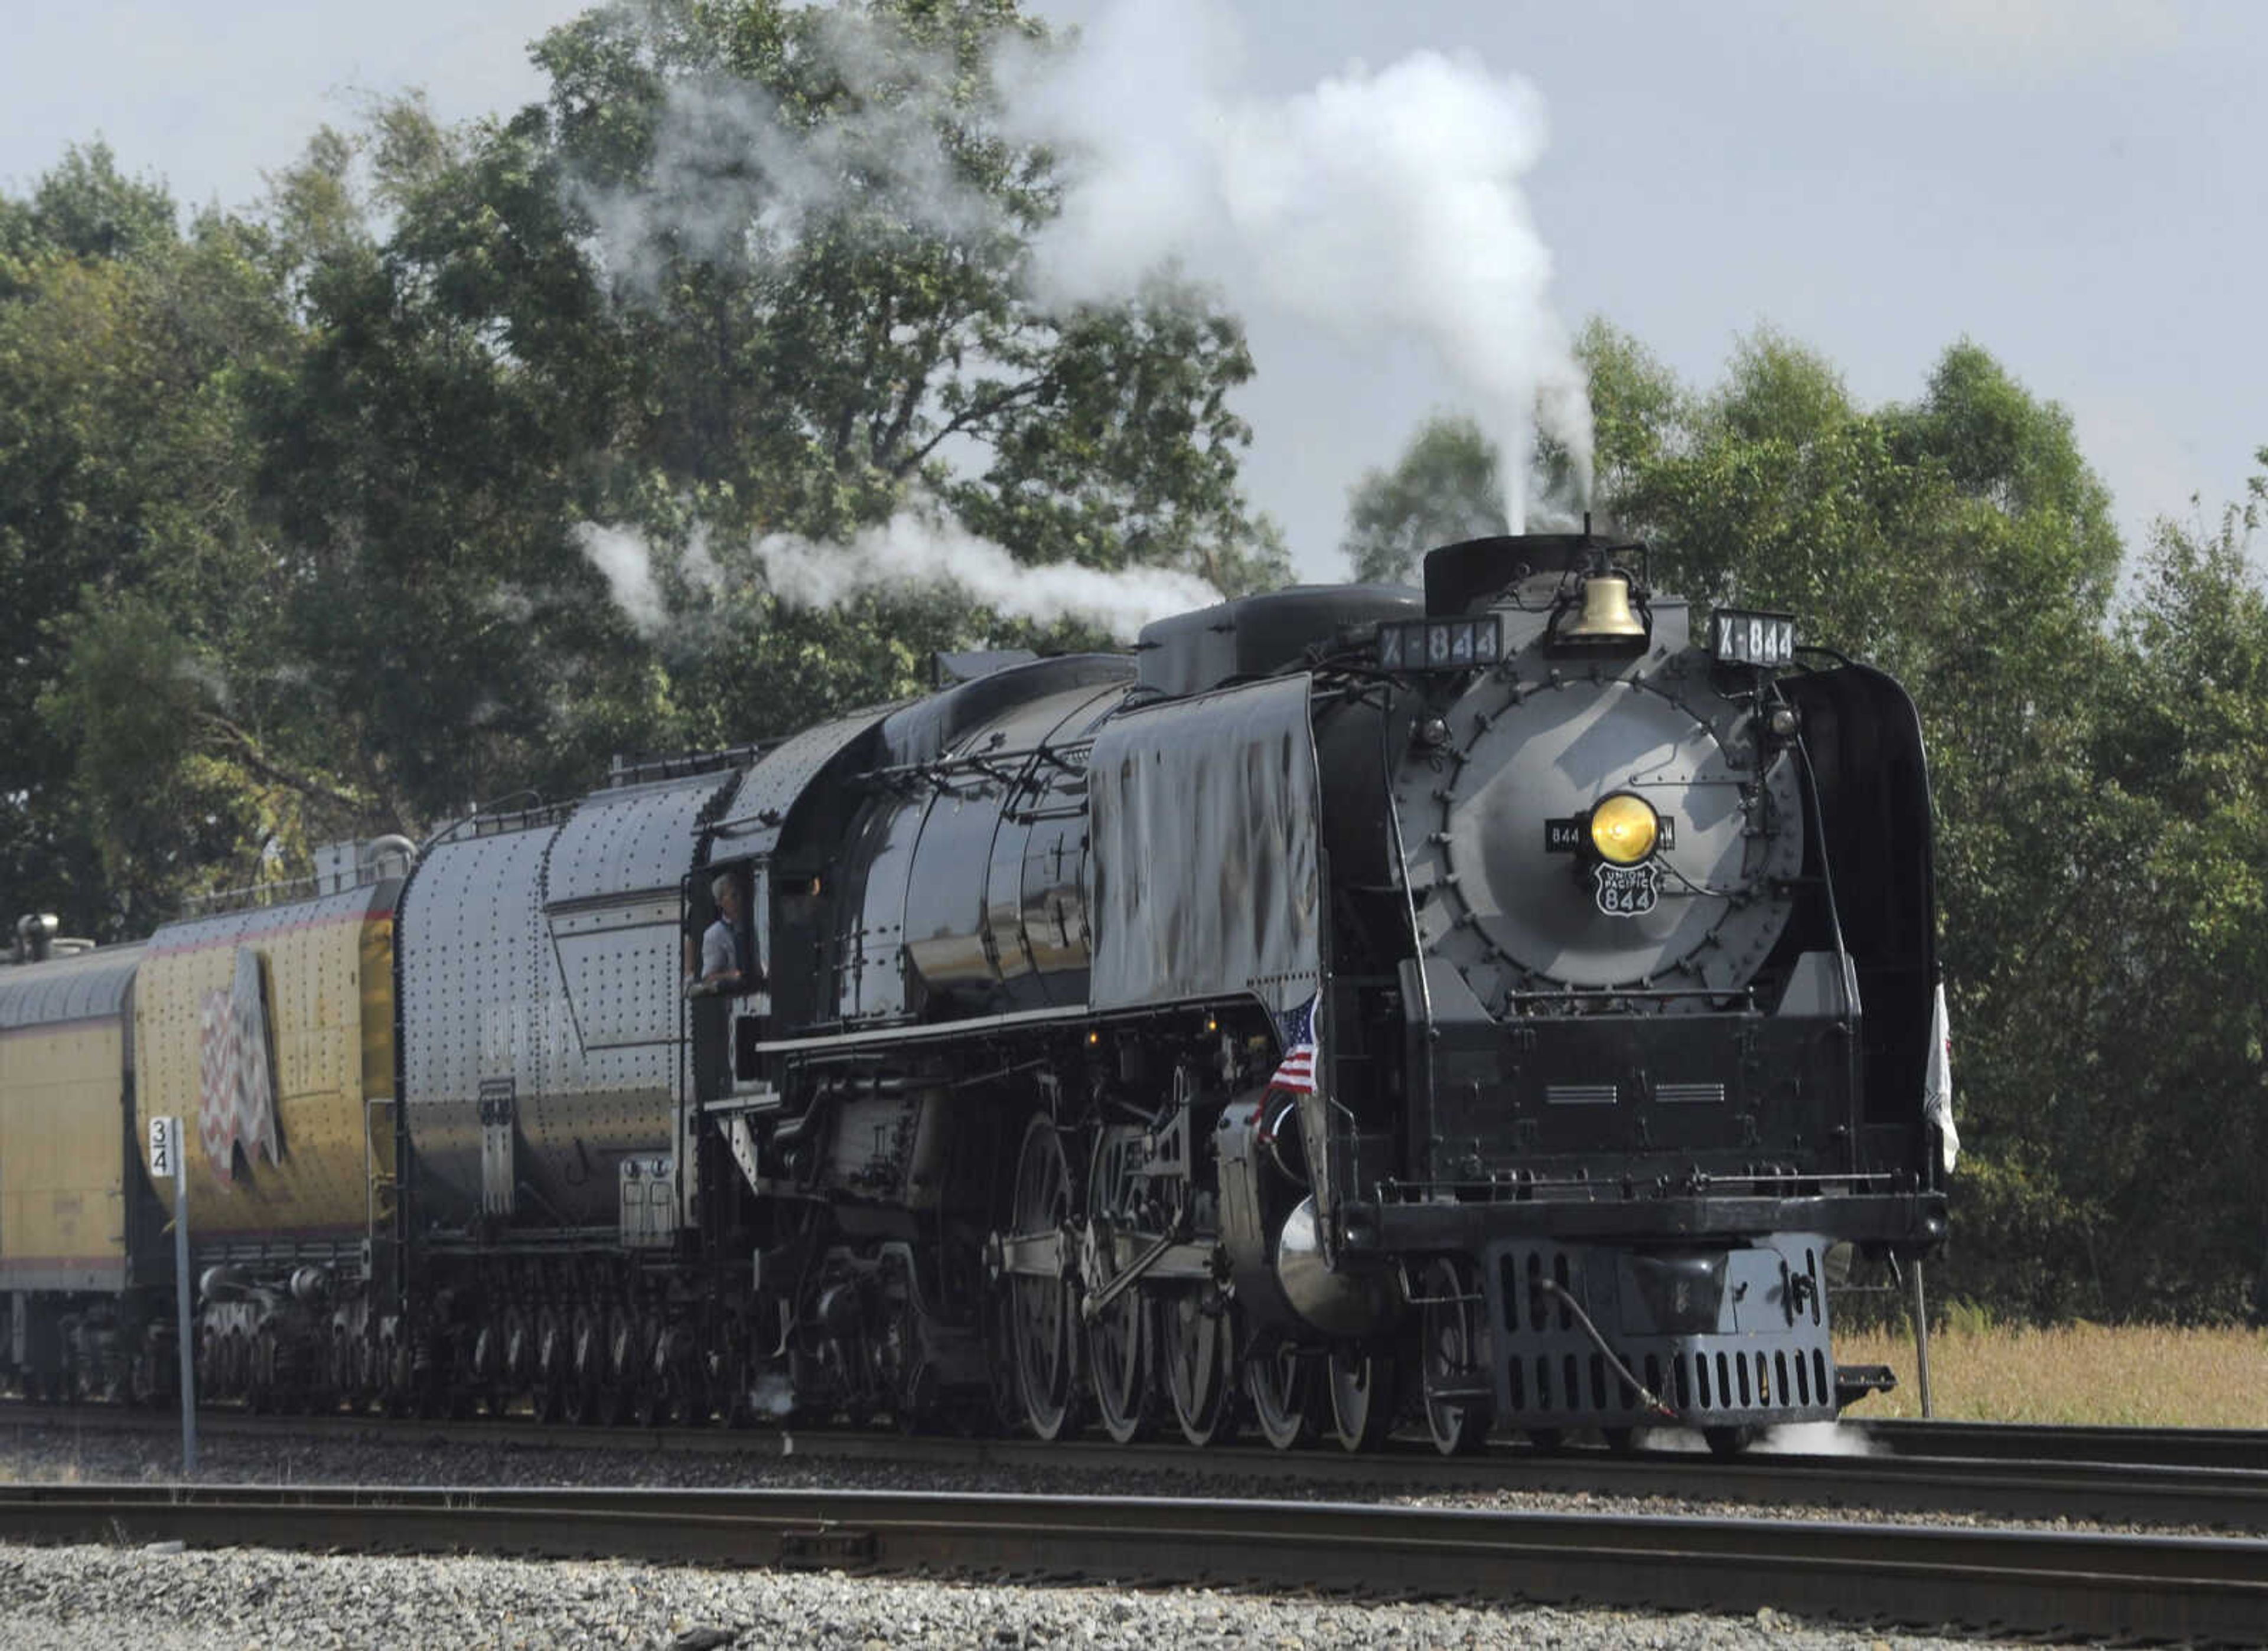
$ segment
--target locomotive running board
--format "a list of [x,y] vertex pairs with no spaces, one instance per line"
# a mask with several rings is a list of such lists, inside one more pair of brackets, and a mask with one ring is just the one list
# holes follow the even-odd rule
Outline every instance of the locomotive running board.
[[867,1046],[898,1045],[939,1039],[958,1039],[990,1031],[1009,1031],[1094,1018],[1094,1011],[1084,1004],[937,1023],[907,1025],[761,1042],[755,1046],[759,1055],[776,1055]]

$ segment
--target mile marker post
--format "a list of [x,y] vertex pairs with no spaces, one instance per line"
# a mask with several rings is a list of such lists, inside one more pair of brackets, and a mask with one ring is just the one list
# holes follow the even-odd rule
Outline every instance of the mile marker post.
[[177,1117],[151,1118],[149,1140],[151,1178],[160,1183],[170,1175],[174,1184],[177,1315],[182,1442],[182,1475],[185,1481],[195,1479],[197,1471],[195,1383],[195,1346],[192,1338],[193,1312],[190,1288],[190,1258],[186,1165],[181,1149],[181,1120]]

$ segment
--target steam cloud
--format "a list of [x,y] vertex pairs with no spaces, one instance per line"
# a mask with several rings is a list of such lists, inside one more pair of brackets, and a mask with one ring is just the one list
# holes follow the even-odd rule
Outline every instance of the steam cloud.
[[877,224],[905,225],[967,243],[1006,228],[996,202],[965,181],[941,134],[952,123],[953,61],[853,11],[822,15],[814,48],[849,85],[892,87],[893,96],[861,99],[816,124],[796,119],[759,86],[729,76],[674,81],[667,86],[654,136],[651,176],[631,189],[573,178],[568,191],[592,217],[597,254],[623,298],[652,302],[674,259],[761,261],[792,248],[810,224],[855,209]]
[[[1113,572],[1071,563],[1024,564],[1002,547],[966,530],[927,504],[919,503],[842,543],[824,543],[790,534],[762,535],[746,547],[747,569],[782,600],[799,606],[826,607],[862,591],[952,589],[998,613],[1042,622],[1073,620],[1094,625],[1126,642],[1150,620],[1217,602],[1220,595],[1201,578],[1167,569],[1140,568]],[[578,547],[605,576],[618,605],[642,633],[655,634],[668,621],[650,546],[641,536],[625,528],[582,524],[572,531]],[[681,559],[685,577],[695,587],[721,592],[733,582],[707,539],[696,534]]]
[[[1005,136],[1056,150],[1065,167],[1060,215],[1039,231],[1027,273],[1032,297],[1054,309],[1129,299],[1168,274],[1215,290],[1235,309],[1285,315],[1359,344],[1402,340],[1427,347],[1502,446],[1513,526],[1525,525],[1528,462],[1538,429],[1564,443],[1587,495],[1592,452],[1590,407],[1567,335],[1547,300],[1552,265],[1520,188],[1547,143],[1543,103],[1531,84],[1469,58],[1421,50],[1375,73],[1359,63],[1292,98],[1251,96],[1226,84],[1235,33],[1219,0],[1112,0],[1074,50],[1044,52],[1012,40],[995,61]],[[593,250],[626,301],[651,300],[674,258],[764,260],[788,252],[815,221],[841,230],[843,213],[886,235],[910,227],[968,243],[1018,230],[998,202],[966,185],[946,140],[957,65],[854,11],[829,16],[817,45],[850,83],[892,87],[816,125],[791,118],[762,92],[734,79],[673,84],[659,117],[651,178],[627,191],[583,180],[569,186],[594,224]],[[1148,620],[1219,599],[1204,582],[1174,571],[1023,564],[920,500],[840,546],[770,535],[732,557],[736,579],[760,580],[786,601],[823,605],[865,589],[951,585],[1005,614],[1093,621],[1125,639]],[[666,623],[668,605],[648,546],[633,532],[586,524],[576,538],[634,624],[651,635]],[[688,583],[717,591],[730,582],[699,539],[681,559]]]
[[1542,99],[1526,80],[1491,72],[1475,59],[1421,50],[1375,73],[1359,64],[1289,99],[1251,97],[1223,84],[1219,66],[1234,59],[1233,32],[1217,0],[1119,0],[1101,15],[1076,54],[1030,62],[1011,76],[1010,126],[1066,151],[1074,170],[1060,216],[1040,235],[1035,277],[1041,295],[1058,302],[1124,298],[1138,278],[1168,260],[1225,293],[1234,309],[1284,312],[1359,344],[1391,337],[1425,344],[1503,445],[1514,530],[1523,525],[1527,465],[1537,425],[1566,445],[1583,494],[1589,493],[1593,429],[1584,378],[1547,296],[1552,267],[1519,185],[1544,150],[1548,129]]

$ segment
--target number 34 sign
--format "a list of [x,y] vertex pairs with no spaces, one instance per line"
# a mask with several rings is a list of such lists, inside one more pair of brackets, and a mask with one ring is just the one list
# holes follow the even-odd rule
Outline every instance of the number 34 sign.
[[149,1125],[149,1160],[153,1181],[177,1178],[182,1173],[180,1119],[177,1117],[159,1117],[151,1119]]

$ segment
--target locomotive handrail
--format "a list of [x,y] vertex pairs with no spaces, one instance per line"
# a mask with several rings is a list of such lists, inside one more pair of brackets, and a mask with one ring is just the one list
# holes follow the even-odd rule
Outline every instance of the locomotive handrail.
[[1741,998],[1747,1000],[1745,1013],[1757,1013],[1753,986],[1736,989],[1710,988],[1686,988],[1571,987],[1556,990],[1509,991],[1505,994],[1506,1002],[1564,1002],[1573,1001],[1660,1001],[1697,998],[1720,1000]]
[[781,740],[749,743],[711,750],[630,759],[616,755],[611,763],[607,783],[607,789],[624,789],[658,780],[690,777],[757,762],[784,742]]
[[971,768],[1002,781],[1027,785],[1035,782],[1027,774],[1007,775],[998,773],[994,765],[1046,760],[1066,772],[1083,771],[1085,764],[1071,762],[1069,752],[1090,753],[1095,739],[1091,736],[1057,744],[1005,750],[991,749],[966,752],[917,762],[864,770],[849,777],[852,781],[884,782],[901,778],[927,779]]

